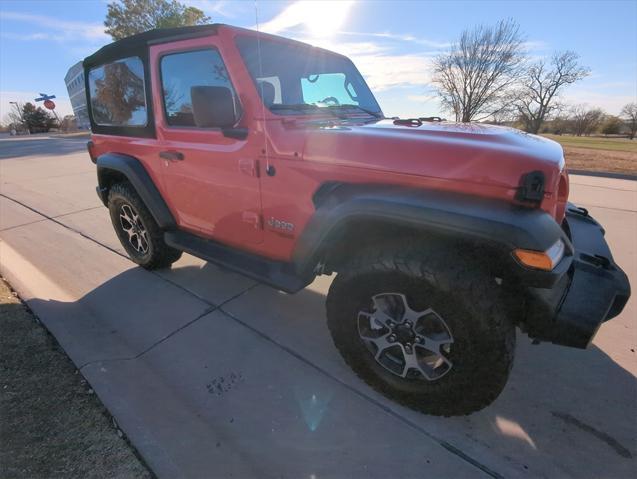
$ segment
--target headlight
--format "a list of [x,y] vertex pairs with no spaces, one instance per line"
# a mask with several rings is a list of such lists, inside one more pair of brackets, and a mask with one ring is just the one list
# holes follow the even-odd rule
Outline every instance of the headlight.
[[561,239],[544,252],[522,249],[517,249],[513,251],[514,255],[519,262],[524,265],[531,268],[549,271],[553,270],[556,265],[560,262],[564,255],[565,245]]

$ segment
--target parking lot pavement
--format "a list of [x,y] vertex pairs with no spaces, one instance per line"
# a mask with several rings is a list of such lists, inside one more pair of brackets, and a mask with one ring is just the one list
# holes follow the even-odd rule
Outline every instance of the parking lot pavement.
[[[636,303],[632,298],[622,315],[602,327],[590,349],[583,351],[547,345],[531,346],[528,338],[520,333],[515,363],[509,384],[499,399],[487,409],[467,417],[443,419],[415,413],[381,397],[356,378],[337,355],[325,326],[324,298],[332,278],[323,276],[297,295],[287,295],[186,255],[170,270],[152,273],[139,269],[124,257],[105,210],[95,196],[95,171],[84,149],[85,140],[37,139],[38,146],[15,146],[14,140],[0,140],[0,270],[60,342],[149,465],[161,477],[191,476],[196,477],[414,477],[423,475],[465,477],[630,477],[636,473],[637,435],[637,348]],[[571,199],[587,207],[604,226],[617,261],[627,272],[633,285],[637,283],[637,182],[572,176]]]

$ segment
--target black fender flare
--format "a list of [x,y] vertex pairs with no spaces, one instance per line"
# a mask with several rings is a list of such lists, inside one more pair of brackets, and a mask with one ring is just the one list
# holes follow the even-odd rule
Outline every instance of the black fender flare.
[[107,153],[97,157],[98,195],[106,206],[108,202],[108,191],[112,183],[113,171],[126,178],[137,192],[159,226],[163,229],[175,229],[176,221],[152,179],[140,161],[132,156],[116,153]]
[[[541,210],[518,206],[508,202],[455,193],[373,184],[347,184],[327,183],[314,194],[315,212],[300,236],[293,254],[293,260],[299,272],[306,272],[316,266],[330,249],[340,230],[353,222],[364,221],[378,221],[393,225],[405,226],[419,231],[433,233],[439,236],[473,240],[482,243],[487,243],[501,250],[518,274],[523,276],[527,285],[535,284],[539,287],[551,287],[568,269],[572,261],[573,247],[566,233],[549,214]],[[550,272],[526,269],[516,262],[511,253],[516,248],[545,251],[559,239],[563,239],[566,246],[565,258]]]

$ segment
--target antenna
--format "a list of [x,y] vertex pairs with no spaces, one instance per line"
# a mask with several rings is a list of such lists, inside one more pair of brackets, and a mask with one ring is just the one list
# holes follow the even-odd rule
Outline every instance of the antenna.
[[[264,136],[264,149],[266,165],[266,173],[270,174],[269,150],[268,145],[267,122],[265,118],[265,104],[263,100],[264,95],[263,88],[263,81],[258,82],[258,86],[260,91],[262,110],[262,117]],[[263,78],[262,58],[260,44],[260,32],[258,12],[258,0],[254,0],[256,28],[258,34],[257,37],[257,47],[259,66],[259,72],[260,78]]]

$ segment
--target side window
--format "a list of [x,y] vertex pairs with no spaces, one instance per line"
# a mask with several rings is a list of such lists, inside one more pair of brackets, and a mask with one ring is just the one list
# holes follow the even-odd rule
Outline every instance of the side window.
[[301,79],[301,84],[303,99],[304,102],[310,104],[324,103],[331,104],[348,104],[357,103],[355,94],[352,90],[351,83],[345,86],[346,76],[342,73],[323,73],[309,76]]
[[164,104],[167,123],[172,126],[196,126],[194,121],[191,92],[193,87],[208,86],[221,86],[229,88],[232,92],[236,111],[238,107],[238,102],[227,71],[220,55],[216,50],[199,50],[188,52],[169,54],[162,57],[160,65]]
[[144,69],[140,57],[130,57],[91,69],[89,73],[89,81],[91,109],[93,118],[97,125],[112,126],[145,126],[147,122],[147,111],[144,81]]

